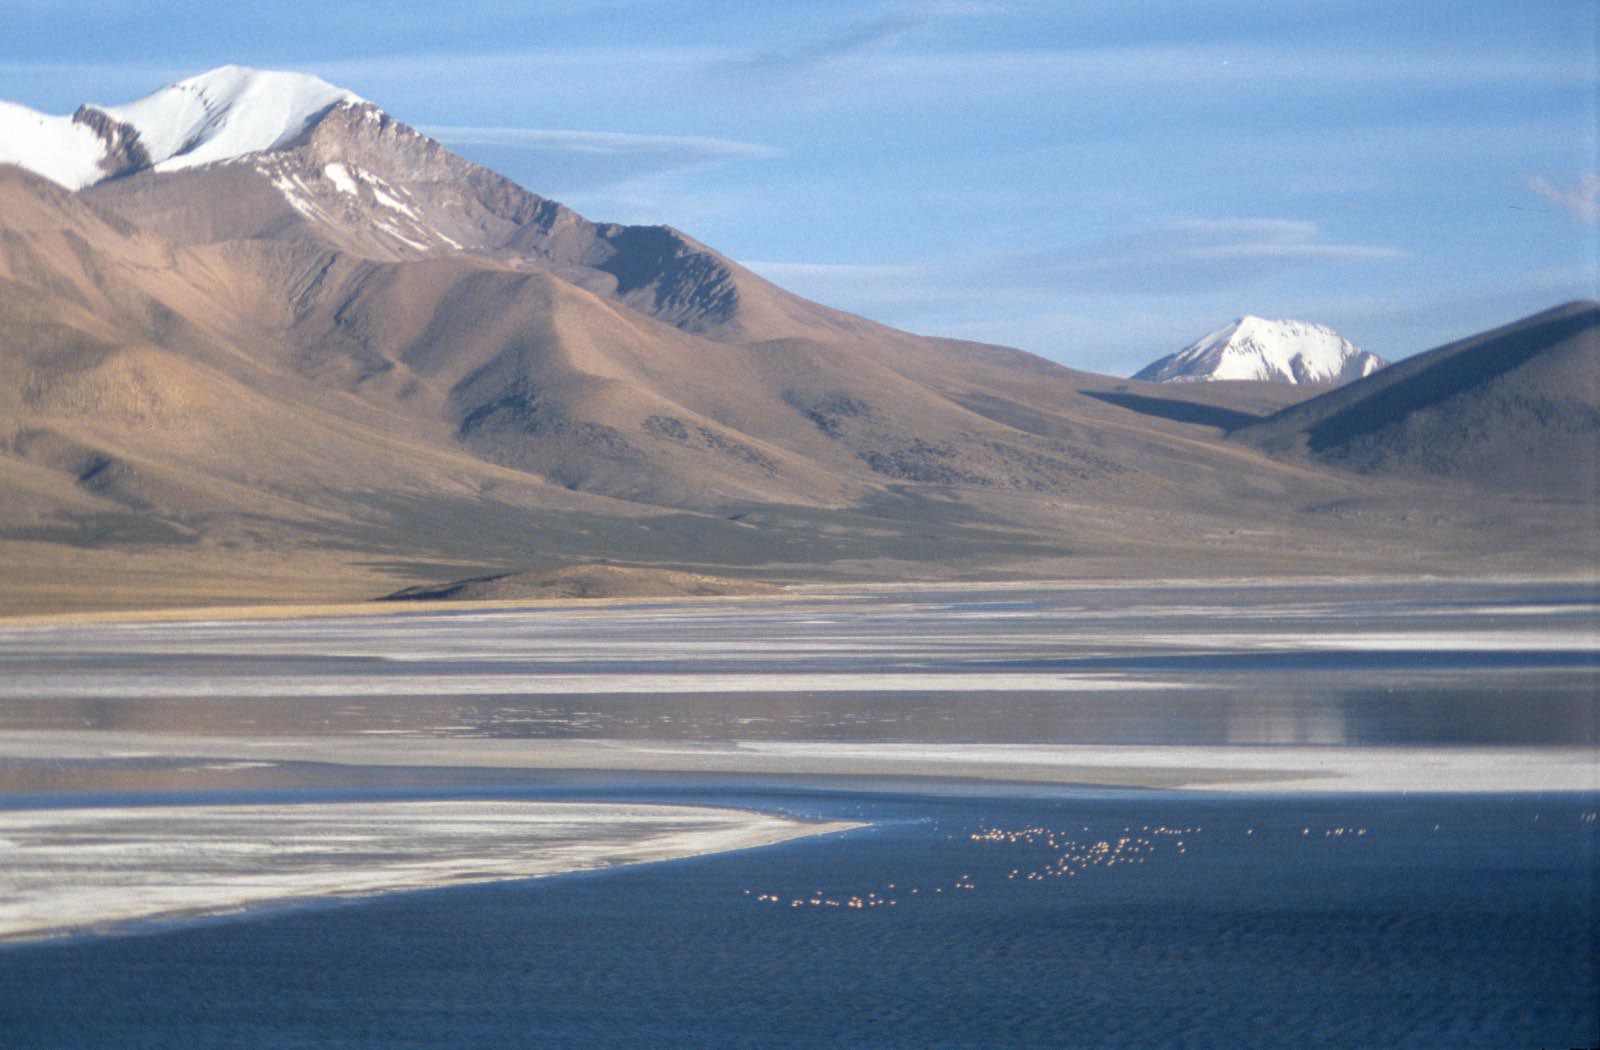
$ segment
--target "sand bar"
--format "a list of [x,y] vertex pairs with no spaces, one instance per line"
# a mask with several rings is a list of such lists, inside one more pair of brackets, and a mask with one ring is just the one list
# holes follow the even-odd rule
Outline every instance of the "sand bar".
[[1437,747],[1098,745],[990,743],[872,743],[781,741],[700,742],[673,740],[444,738],[391,733],[278,736],[123,733],[65,730],[14,730],[0,738],[0,768],[10,760],[72,762],[141,759],[192,759],[198,766],[219,762],[308,762],[377,767],[445,767],[800,776],[877,776],[1241,792],[1358,794],[1400,792],[1456,793],[1600,791],[1600,750],[1582,747]]
[[809,823],[743,810],[691,806],[472,800],[70,808],[0,811],[0,941],[33,939],[75,932],[100,932],[140,921],[235,912],[253,906],[317,897],[345,897],[534,877],[749,848],[855,827],[847,823]]

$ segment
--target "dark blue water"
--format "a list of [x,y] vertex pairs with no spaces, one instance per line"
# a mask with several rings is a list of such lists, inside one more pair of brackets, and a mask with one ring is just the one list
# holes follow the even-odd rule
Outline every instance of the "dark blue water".
[[1591,1046],[1600,1043],[1600,941],[1597,934],[1596,796],[1321,799],[1223,798],[1155,793],[865,791],[706,785],[599,790],[593,785],[541,789],[540,795],[748,804],[804,815],[872,819],[873,828],[739,854],[600,873],[311,906],[104,938],[0,949],[0,1045],[8,1048],[357,1047],[1044,1047],[1116,1045]]

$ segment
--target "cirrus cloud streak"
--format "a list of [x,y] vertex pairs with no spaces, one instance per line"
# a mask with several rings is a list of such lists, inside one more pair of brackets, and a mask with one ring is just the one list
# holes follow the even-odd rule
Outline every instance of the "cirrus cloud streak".
[[1570,216],[1582,222],[1589,223],[1600,223],[1600,173],[1586,172],[1579,176],[1576,186],[1570,189],[1559,186],[1549,179],[1542,176],[1531,177],[1528,181],[1529,189],[1542,199],[1559,207]]

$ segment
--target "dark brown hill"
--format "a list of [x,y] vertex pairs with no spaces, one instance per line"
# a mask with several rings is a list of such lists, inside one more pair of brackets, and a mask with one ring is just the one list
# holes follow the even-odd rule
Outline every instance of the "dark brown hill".
[[696,573],[587,563],[548,571],[529,571],[463,580],[441,585],[410,587],[385,597],[386,601],[477,601],[751,596],[781,594],[783,589],[763,582]]
[[1363,380],[1292,407],[1236,432],[1237,439],[1275,454],[1300,457],[1362,473],[1439,478],[1478,488],[1504,489],[1586,501],[1595,499],[1600,451],[1600,304],[1576,301],[1408,359]]

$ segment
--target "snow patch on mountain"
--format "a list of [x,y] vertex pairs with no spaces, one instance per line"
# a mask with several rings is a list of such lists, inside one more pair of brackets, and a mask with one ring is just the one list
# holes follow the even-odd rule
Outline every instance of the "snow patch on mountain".
[[280,193],[289,205],[307,218],[327,220],[327,218],[312,201],[312,195],[309,189],[297,175],[268,169],[256,169],[270,178],[273,185]]
[[414,207],[398,199],[394,194],[399,193],[410,197],[409,192],[392,186],[377,176],[367,176],[370,189],[376,202],[382,206],[402,213],[411,219],[420,221],[423,217]]
[[[352,163],[332,162],[311,169],[287,154],[262,153],[251,161],[255,171],[266,178],[292,208],[308,220],[333,227],[352,221],[390,241],[389,248],[399,245],[412,252],[427,254],[443,249],[462,250],[461,244],[430,224],[409,188],[393,184],[373,172]],[[378,210],[364,209],[363,204],[375,204]]]
[[0,164],[14,164],[74,191],[105,176],[100,164],[106,153],[106,144],[92,128],[70,117],[42,114],[22,105],[0,101]]
[[344,163],[333,162],[326,165],[323,169],[324,174],[335,186],[341,192],[353,196],[359,196],[358,184]]
[[74,191],[128,170],[129,144],[137,144],[138,164],[163,173],[233,159],[283,146],[298,137],[332,106],[363,104],[361,97],[308,74],[257,70],[231,65],[176,82],[134,102],[117,106],[86,106],[70,117],[46,115],[17,104],[0,102],[0,163],[16,164]]
[[323,166],[322,173],[338,191],[353,197],[361,198],[363,185],[374,202],[385,208],[400,212],[412,220],[423,221],[423,216],[413,205],[400,200],[399,196],[412,197],[411,193],[402,187],[394,186],[376,174],[355,166],[334,162]]
[[1388,364],[1383,359],[1366,352],[1325,326],[1292,320],[1273,320],[1247,315],[1216,330],[1182,350],[1154,362],[1132,376],[1136,379],[1164,382],[1194,382],[1232,380],[1285,382],[1293,384],[1316,383],[1347,383],[1369,375]]

